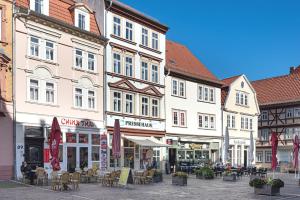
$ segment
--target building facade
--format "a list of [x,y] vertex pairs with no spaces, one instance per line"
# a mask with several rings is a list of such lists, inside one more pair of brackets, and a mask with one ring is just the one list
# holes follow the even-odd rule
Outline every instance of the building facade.
[[4,0],[0,2],[0,128],[0,166],[0,180],[5,179],[9,179],[13,177],[14,148],[13,137],[13,101],[12,78],[12,56],[13,52],[12,35],[12,20],[13,0]]
[[292,158],[293,146],[292,139],[295,134],[300,135],[300,80],[300,67],[291,67],[289,74],[277,77],[269,78],[252,82],[252,84],[257,93],[261,114],[258,121],[258,139],[256,145],[256,158],[257,166],[271,168],[272,154],[270,143],[271,132],[276,132],[280,140],[278,144],[278,150],[277,154],[278,164],[283,171],[287,170],[292,168],[292,164],[293,156]]
[[166,138],[167,142],[171,147],[168,152],[168,159],[172,167],[176,162],[185,161],[194,162],[194,163],[211,161],[216,162],[220,160],[222,126],[221,119],[221,88],[222,84],[185,46],[168,40],[166,43],[166,94]]
[[104,46],[107,40],[102,36],[95,19],[95,13],[86,4],[73,1],[45,0],[17,0],[17,6],[21,12],[16,14],[16,23],[15,27],[16,37],[16,88],[17,92],[16,97],[16,161],[17,177],[21,176],[20,168],[22,161],[26,161],[34,167],[41,166],[51,172],[48,138],[53,117],[57,117],[62,131],[62,140],[60,144],[60,153],[59,157],[62,170],[73,171],[77,168],[90,167],[100,167],[100,137],[105,132],[104,121],[103,98],[103,60]]
[[[255,164],[255,141],[257,141],[257,137],[258,127],[257,122],[259,114],[260,113],[255,90],[245,75],[241,75],[222,80],[224,84],[222,88],[222,127],[223,135],[224,137],[227,130],[229,134],[229,156],[228,161],[234,166],[241,166],[245,167],[250,166]],[[254,145],[252,155],[252,160],[249,154],[250,146],[250,137],[251,131],[253,136],[253,143]],[[224,152],[223,150],[222,159],[225,162]]]
[[[156,159],[158,167],[162,167],[161,163],[163,159],[162,150],[163,142],[165,134],[165,96],[164,77],[165,55],[165,35],[168,29],[165,25],[117,1],[105,1],[106,5],[105,16],[105,35],[109,40],[106,50],[106,70],[105,74],[106,84],[105,92],[106,118],[106,123],[109,139],[109,160],[108,164],[110,168],[121,167],[129,167],[135,169],[143,169],[155,159]],[[122,139],[121,140],[121,158],[115,162],[112,156],[112,145],[111,143],[115,119],[119,119],[121,128]],[[142,144],[139,140],[155,142],[154,143]]]

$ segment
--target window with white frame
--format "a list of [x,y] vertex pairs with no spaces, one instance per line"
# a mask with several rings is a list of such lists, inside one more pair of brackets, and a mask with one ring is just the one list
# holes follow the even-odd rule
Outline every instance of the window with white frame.
[[126,24],[126,36],[125,36],[127,40],[133,41],[133,24],[127,21]]
[[240,91],[237,91],[236,94],[236,103],[237,105],[248,106],[248,94],[244,92]]
[[127,94],[126,92],[125,97],[125,113],[132,114],[133,114],[133,101],[134,103],[133,95],[131,94]]
[[93,71],[95,71],[95,55],[91,53],[88,53],[88,70]]
[[88,93],[88,109],[95,109],[95,92],[91,90],[89,90]]
[[113,19],[113,34],[119,37],[121,37],[121,20],[120,18],[115,16]]
[[121,74],[121,55],[117,53],[113,53],[113,71],[114,73]]
[[291,139],[293,138],[294,132],[294,128],[286,128],[285,134],[284,137],[286,140]]
[[33,101],[38,101],[39,99],[39,84],[38,80],[30,79],[30,100]]
[[141,115],[146,116],[150,115],[149,114],[149,97],[141,97],[141,109],[142,107],[141,111]]
[[133,58],[128,56],[126,56],[125,59],[125,75],[129,77],[133,77]]
[[300,117],[300,108],[295,108],[294,111],[294,116],[296,117]]
[[232,115],[231,118],[232,122],[231,120],[232,124],[231,122],[231,128],[235,128],[235,123],[236,125],[235,118],[236,118],[235,115]]
[[46,50],[45,48],[46,52],[46,60],[48,60],[53,61],[54,59],[54,43],[49,41],[46,41]]
[[152,110],[152,117],[159,117],[159,100],[157,99],[152,99],[152,106],[151,104]]
[[80,108],[82,108],[83,104],[83,94],[82,89],[79,88],[75,88],[75,107]]
[[43,7],[43,0],[35,0],[35,12],[42,13]]
[[265,161],[266,163],[270,163],[272,160],[272,152],[270,151],[265,151]]
[[46,102],[49,103],[54,103],[54,83],[47,82],[46,85]]
[[151,75],[152,79],[151,81],[155,83],[158,83],[159,79],[158,81],[159,78],[157,77],[159,77],[158,72],[159,74],[158,67],[159,66],[152,64],[152,68],[151,71],[152,77]]
[[30,57],[34,57],[43,60],[52,62],[56,62],[56,48],[57,50],[56,44],[55,42],[47,40],[48,39],[41,38],[34,36],[29,36],[28,39],[28,48],[27,55]]
[[186,111],[180,110],[174,110],[176,109],[172,110],[172,112],[173,126],[184,127],[186,127]]
[[97,64],[96,54],[94,53],[85,51],[81,49],[76,48],[75,50],[74,48],[74,68],[77,69],[83,70],[91,72],[96,72],[97,68]]
[[253,122],[251,117],[245,116],[241,116],[241,129],[244,130],[252,130]]
[[185,86],[185,81],[177,79],[172,79],[172,95],[175,96],[182,97],[184,98],[186,94],[185,89],[186,89]]
[[142,67],[142,70],[141,68],[142,74],[141,73],[142,80],[148,81],[148,63],[147,62],[143,62],[142,60],[142,65],[141,63]]
[[286,117],[288,118],[292,118],[294,115],[294,111],[293,113],[294,109],[293,108],[290,108],[286,109]]
[[39,50],[40,42],[39,38],[34,37],[30,37],[30,55],[32,56],[39,57]]
[[85,11],[82,9],[75,9],[75,14],[74,12],[75,18],[75,26],[83,30],[89,31],[90,29],[90,16],[89,11]]
[[250,130],[253,130],[253,119],[251,117],[249,120],[249,126]]
[[152,35],[152,48],[156,50],[158,50],[158,34],[153,32]]
[[259,151],[257,151],[256,154],[256,161],[259,162],[263,162],[263,152]]
[[96,92],[93,88],[87,88],[83,86],[84,87],[77,85],[79,86],[75,86],[74,91],[74,107],[76,108],[92,110],[95,110],[97,105],[96,104],[97,101],[95,100],[97,99]]
[[87,29],[86,28],[86,19],[85,18],[86,16],[80,13],[78,15],[78,27],[83,30]]
[[198,85],[198,101],[201,101],[211,103],[215,103],[215,89],[213,88],[202,85]]
[[75,67],[78,68],[82,69],[83,67],[83,52],[82,50],[76,49],[75,52]]
[[268,120],[268,111],[262,111],[261,116],[261,120],[265,121]]
[[120,92],[115,91],[114,93],[113,91],[113,111],[116,112],[121,112],[122,97],[122,93]]
[[148,46],[148,29],[142,28],[142,45],[144,46]]
[[244,126],[247,131],[249,128],[249,118],[247,117],[245,117],[245,126]]
[[241,129],[245,129],[245,123],[244,125],[245,121],[245,118],[243,117],[241,117]]
[[229,128],[233,128],[234,130],[236,122],[235,119],[236,119],[235,114],[227,114],[227,127]]
[[227,127],[230,128],[231,126],[231,117],[228,113],[227,115]]
[[38,13],[46,15],[49,15],[49,0],[30,0],[30,9],[33,10]]
[[215,129],[216,125],[215,115],[208,114],[198,113],[198,123],[199,121],[198,126],[199,128],[208,129]]
[[262,129],[261,132],[261,141],[268,141],[269,139],[269,130],[267,129]]

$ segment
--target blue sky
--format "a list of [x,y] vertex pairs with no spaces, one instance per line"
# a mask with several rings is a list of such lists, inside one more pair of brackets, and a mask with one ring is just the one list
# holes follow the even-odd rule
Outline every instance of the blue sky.
[[296,66],[300,65],[300,0],[195,0],[185,1],[163,0],[120,0],[123,2],[157,19],[163,23],[168,25],[170,29],[167,35],[168,39],[184,44],[220,79],[240,74],[245,74],[251,80],[255,80],[285,74],[287,74],[290,66]]

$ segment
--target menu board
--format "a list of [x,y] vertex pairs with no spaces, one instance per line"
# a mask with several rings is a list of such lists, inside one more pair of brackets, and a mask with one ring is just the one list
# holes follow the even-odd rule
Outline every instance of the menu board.
[[107,169],[107,136],[106,134],[102,134],[100,138],[101,142],[100,143],[101,150],[100,157],[101,166],[101,170],[104,171]]
[[131,183],[131,184],[133,183],[133,179],[131,169],[129,168],[122,168],[119,181],[119,185],[125,186],[128,184],[126,183]]

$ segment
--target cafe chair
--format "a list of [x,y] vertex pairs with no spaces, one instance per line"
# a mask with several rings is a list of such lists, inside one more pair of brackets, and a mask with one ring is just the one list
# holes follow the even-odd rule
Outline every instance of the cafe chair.
[[66,172],[62,174],[60,180],[60,190],[68,190],[69,188],[70,180],[70,176],[68,172]]
[[55,171],[54,170],[51,174],[51,189],[54,190],[59,190],[60,182],[60,180],[57,172]]
[[79,186],[80,178],[81,174],[78,172],[74,172],[72,176],[71,183],[73,186],[73,190],[79,190]]
[[39,185],[41,183],[43,185],[48,181],[48,177],[46,172],[44,168],[40,167],[39,166],[36,170],[37,181],[37,185]]

